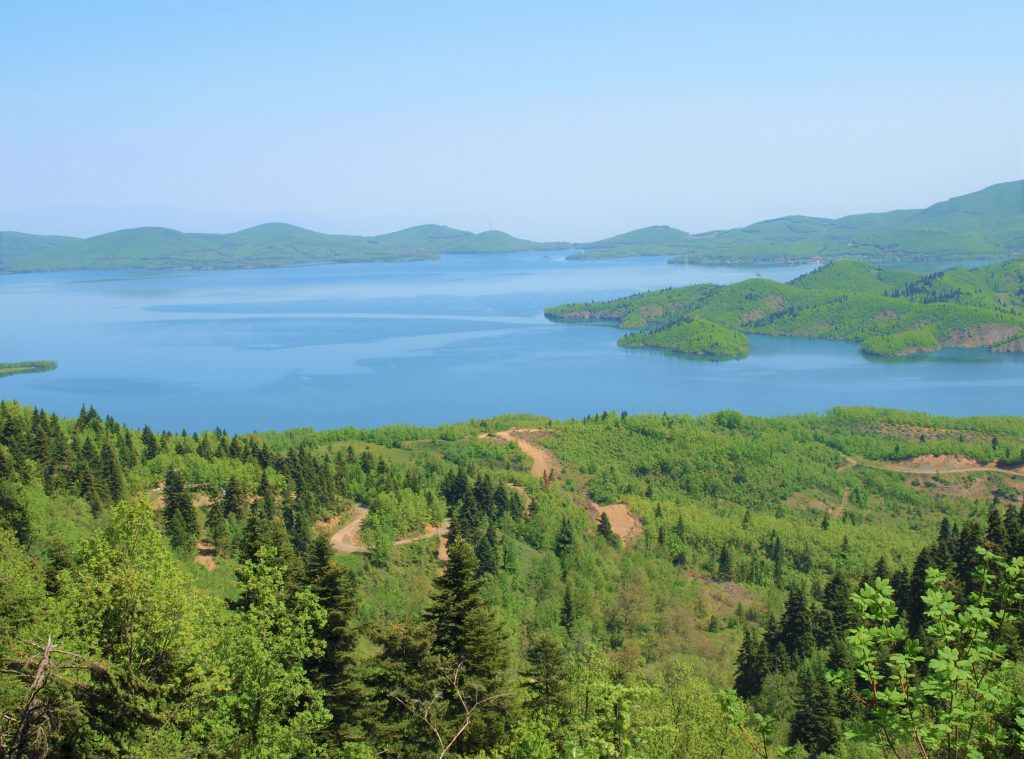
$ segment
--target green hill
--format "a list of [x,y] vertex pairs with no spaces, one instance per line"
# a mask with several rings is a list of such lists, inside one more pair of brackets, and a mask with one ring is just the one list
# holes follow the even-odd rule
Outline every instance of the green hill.
[[215,269],[260,268],[314,263],[427,260],[444,253],[502,253],[533,250],[565,249],[570,245],[559,242],[541,243],[518,239],[497,230],[478,234],[436,225],[425,225],[378,236],[327,235],[287,224],[274,223],[261,225],[230,234],[185,233],[172,229],[152,227],[121,230],[84,239],[30,235],[14,232],[0,232],[0,272],[128,268],[163,269]]
[[583,245],[573,257],[579,259],[674,254],[674,263],[773,262],[854,257],[872,261],[947,258],[1002,257],[1024,253],[1024,180],[994,185],[979,191],[937,203],[925,209],[853,215],[837,219],[791,216],[759,222],[742,228],[691,235],[666,227],[655,227]]
[[651,226],[590,243],[533,242],[498,231],[475,233],[437,225],[422,225],[378,236],[328,235],[282,223],[265,224],[230,234],[185,233],[171,229],[151,227],[121,230],[84,239],[0,231],[0,272],[15,272],[115,268],[170,268],[217,269],[270,267],[313,263],[426,260],[453,253],[499,253],[576,248],[569,258],[578,260],[640,256],[673,256],[671,263],[744,263],[856,258],[872,261],[979,257],[1000,258],[1024,253],[1024,180],[996,185],[919,210],[854,215],[836,219],[791,216],[760,222],[743,228],[692,235],[668,226]]
[[660,348],[684,354],[732,357],[747,354],[744,333],[816,337],[858,341],[866,354],[898,356],[950,347],[988,347],[991,351],[1024,352],[1024,260],[998,263],[972,270],[954,269],[921,277],[909,272],[874,268],[860,262],[845,260],[826,265],[787,284],[756,278],[726,286],[700,285],[644,293],[601,303],[572,304],[546,309],[547,318],[557,321],[602,321],[615,323],[622,329],[643,330],[619,340],[623,346]]

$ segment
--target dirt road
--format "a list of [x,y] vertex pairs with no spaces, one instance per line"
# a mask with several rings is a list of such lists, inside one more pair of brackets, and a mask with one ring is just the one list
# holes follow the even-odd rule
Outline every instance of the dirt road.
[[[331,537],[332,548],[342,553],[365,553],[369,549],[362,543],[361,536],[362,526],[368,514],[368,509],[362,505],[357,505],[353,514],[346,523],[334,531]],[[394,545],[403,545],[439,536],[446,536],[450,530],[450,520],[446,519],[441,524],[436,526],[430,525],[424,533],[395,540]],[[334,529],[340,520],[336,517],[319,524],[321,528],[329,530]],[[442,548],[438,555],[447,554],[443,550],[445,541],[441,541]]]
[[[542,431],[535,429],[512,428],[508,430],[494,433],[490,435],[484,434],[479,437],[492,437],[516,443],[520,449],[531,461],[531,475],[542,479],[547,476],[554,480],[562,471],[562,467],[553,452],[528,440],[523,433],[534,433]],[[584,505],[595,524],[602,513],[607,514],[612,531],[622,539],[625,544],[633,545],[643,532],[642,520],[629,509],[627,504],[613,504],[606,506],[601,506],[588,498]]]

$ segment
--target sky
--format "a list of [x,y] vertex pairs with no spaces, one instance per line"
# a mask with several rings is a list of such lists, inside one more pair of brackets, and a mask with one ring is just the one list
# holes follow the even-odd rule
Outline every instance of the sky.
[[0,229],[85,236],[127,227],[155,225],[191,231],[226,232],[269,221],[284,221],[331,233],[375,234],[421,223],[438,223],[475,231],[493,228],[535,240],[582,242],[657,223],[699,232],[795,213],[824,216],[917,207],[1024,176],[1024,3],[1018,2],[615,2],[256,2],[137,2],[4,0],[0,5]]

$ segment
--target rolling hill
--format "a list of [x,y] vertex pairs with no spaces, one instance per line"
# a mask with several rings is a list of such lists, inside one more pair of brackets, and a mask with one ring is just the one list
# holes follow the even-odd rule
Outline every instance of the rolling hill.
[[621,329],[640,330],[619,339],[623,347],[651,347],[689,355],[739,358],[748,352],[745,333],[815,337],[858,341],[865,353],[882,356],[897,356],[938,350],[945,347],[985,347],[998,352],[1024,352],[1024,262],[1018,259],[973,269],[953,269],[923,276],[895,269],[877,269],[853,260],[836,261],[786,284],[757,278],[725,286],[695,285],[639,294],[602,303],[572,304],[546,309],[546,316],[553,321],[600,321],[616,323]]
[[216,269],[261,268],[317,263],[428,260],[446,253],[498,253],[569,248],[567,242],[540,243],[519,239],[495,230],[478,234],[437,225],[423,225],[379,236],[327,235],[287,224],[271,223],[228,234],[186,233],[171,229],[154,227],[121,230],[83,239],[68,237],[40,236],[14,232],[0,232],[0,272],[17,272],[83,269],[139,268],[150,269]]
[[378,236],[328,235],[282,223],[265,224],[229,234],[191,233],[156,227],[120,230],[84,239],[0,231],[0,272],[16,272],[118,268],[174,269],[179,268],[204,269],[258,268],[316,263],[426,260],[453,253],[498,253],[575,249],[569,258],[579,260],[648,256],[672,256],[671,263],[740,263],[827,260],[854,258],[872,261],[955,258],[1003,258],[1024,252],[1024,180],[999,184],[922,209],[853,215],[837,219],[789,216],[735,229],[693,234],[667,226],[651,226],[589,243],[535,242],[497,231],[474,233],[438,225],[422,225]]
[[601,241],[581,245],[572,258],[585,259],[643,255],[675,255],[674,263],[724,263],[790,261],[852,257],[876,261],[948,258],[1001,257],[1024,252],[1024,180],[999,184],[922,209],[853,215],[837,219],[791,216],[760,222],[742,228],[691,235],[669,227],[653,227]]

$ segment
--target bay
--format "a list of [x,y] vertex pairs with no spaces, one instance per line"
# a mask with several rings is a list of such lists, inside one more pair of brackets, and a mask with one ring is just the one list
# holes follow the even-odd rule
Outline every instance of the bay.
[[433,262],[332,265],[260,270],[165,272],[117,271],[0,276],[0,319],[4,326],[0,360],[55,359],[61,364],[56,372],[13,376],[0,381],[0,396],[69,416],[86,404],[129,424],[172,430],[220,427],[236,432],[304,426],[323,428],[409,423],[431,425],[520,411],[567,419],[602,411],[705,413],[726,407],[761,416],[820,411],[839,405],[877,405],[952,415],[1024,414],[1024,357],[963,349],[892,361],[867,360],[850,342],[752,336],[750,357],[738,362],[695,361],[654,351],[627,350],[615,346],[621,331],[609,326],[555,324],[543,319],[544,306],[616,297],[644,290],[702,282],[728,283],[759,275],[785,281],[810,270],[812,266],[740,267],[668,266],[662,257],[584,262],[565,261],[565,253],[526,253],[500,256],[447,256]]

